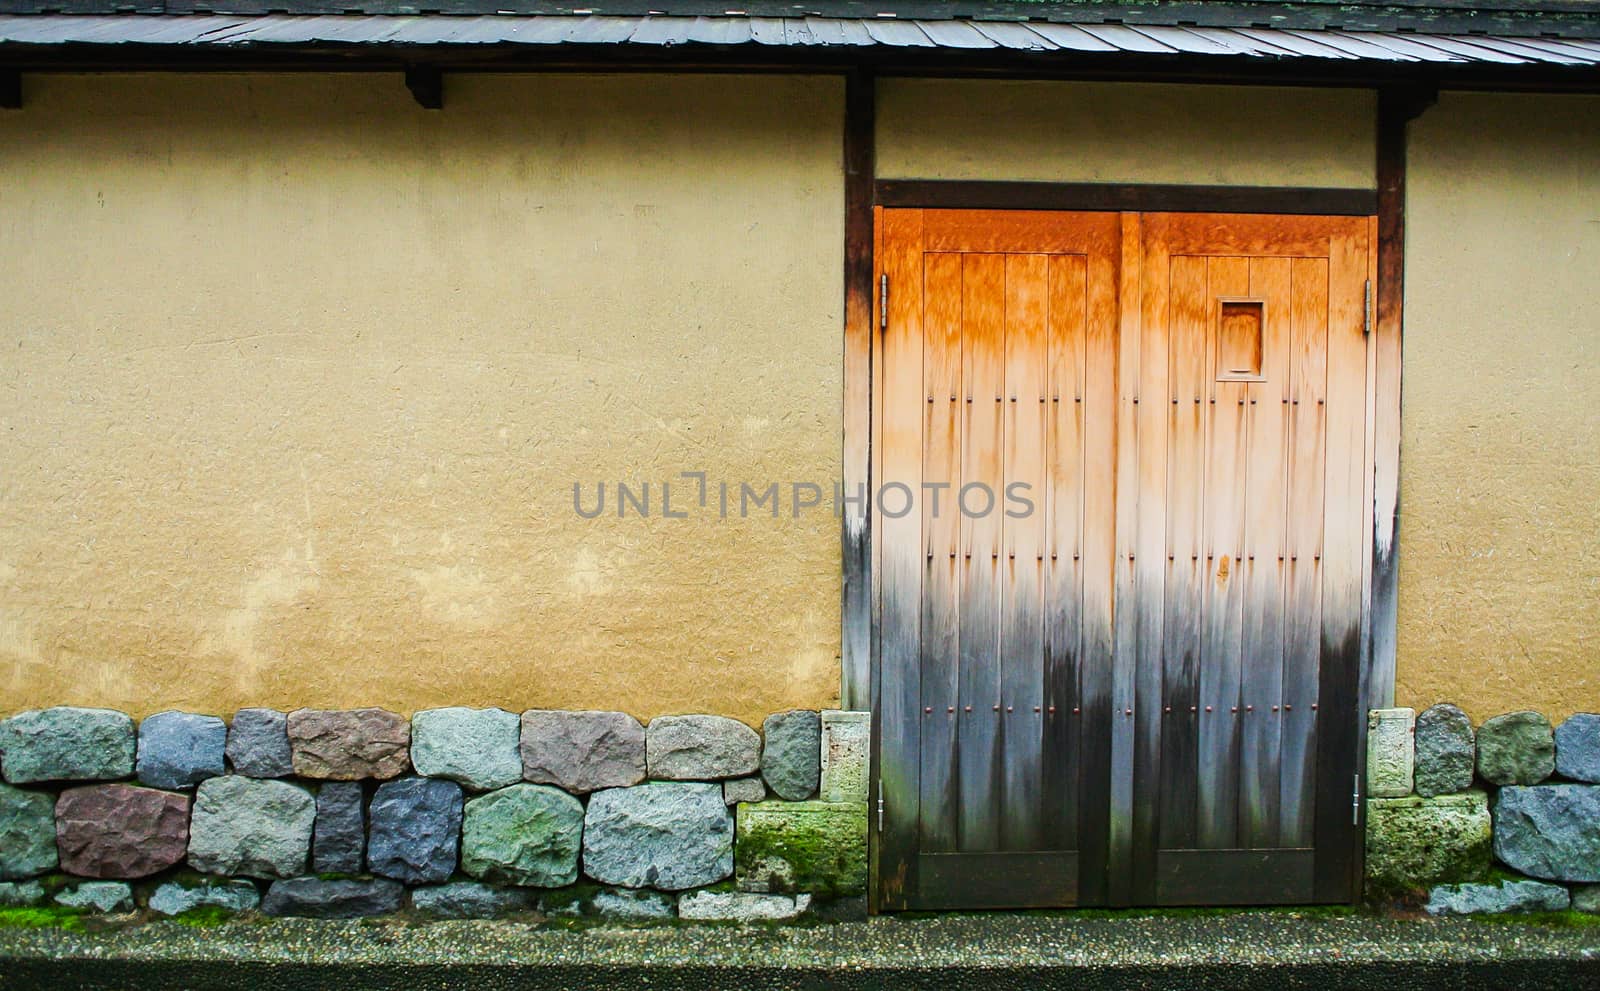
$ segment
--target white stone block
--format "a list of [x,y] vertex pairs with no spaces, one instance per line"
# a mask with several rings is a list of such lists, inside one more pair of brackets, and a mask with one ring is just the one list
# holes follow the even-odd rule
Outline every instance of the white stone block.
[[868,798],[870,754],[871,713],[863,711],[824,710],[822,714],[820,800],[827,802],[865,802]]
[[1369,797],[1380,798],[1405,797],[1413,790],[1415,713],[1412,708],[1372,709],[1369,714],[1367,765],[1367,793]]

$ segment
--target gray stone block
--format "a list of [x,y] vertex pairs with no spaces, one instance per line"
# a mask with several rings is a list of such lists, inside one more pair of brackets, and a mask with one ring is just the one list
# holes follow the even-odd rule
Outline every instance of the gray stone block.
[[288,714],[287,727],[295,773],[305,778],[332,780],[390,779],[404,774],[410,767],[410,722],[402,716],[377,707],[351,710],[324,710],[300,709]]
[[222,775],[225,771],[225,757],[227,726],[220,718],[177,711],[165,711],[148,717],[141,722],[138,729],[136,772],[140,782],[151,787],[173,790],[191,787],[207,778]]
[[647,889],[610,888],[581,884],[576,886],[549,892],[540,898],[540,908],[546,915],[556,917],[585,917],[629,921],[644,921],[676,918],[676,896]]
[[1504,787],[1498,793],[1494,808],[1494,855],[1515,871],[1540,879],[1571,882],[1600,882],[1600,785],[1554,784],[1528,787]]
[[758,777],[725,780],[722,784],[725,804],[732,806],[740,803],[759,802],[764,801],[767,796],[766,784]]
[[1586,783],[1600,783],[1600,713],[1578,713],[1569,717],[1554,732],[1556,751],[1556,773],[1566,778]]
[[56,707],[25,712],[0,722],[0,766],[6,780],[14,784],[48,781],[114,780],[133,776],[135,754],[134,722],[127,714],[108,709]]
[[305,788],[282,781],[256,779],[233,775],[207,779],[198,786],[191,816],[188,858],[191,867],[204,873],[271,878],[292,877],[306,870],[315,816],[315,799]]
[[340,782],[323,783],[316,793],[312,856],[312,869],[318,873],[360,873],[364,870],[366,847],[366,828],[363,810],[363,789],[360,782]]
[[65,907],[89,909],[103,913],[133,911],[134,905],[131,887],[126,883],[115,881],[85,881],[57,893],[54,899],[56,903]]
[[1572,887],[1571,892],[1572,902],[1571,906],[1573,910],[1588,913],[1600,913],[1600,884],[1594,885],[1577,885]]
[[1367,789],[1370,797],[1403,797],[1412,793],[1414,749],[1413,734],[1416,713],[1408,707],[1370,710],[1367,744]]
[[1502,884],[1469,884],[1440,886],[1433,889],[1425,908],[1431,915],[1454,915],[1565,911],[1569,906],[1569,894],[1563,886],[1534,881],[1508,881]]
[[717,784],[652,782],[628,788],[603,790],[592,795],[584,818],[583,845],[583,872],[603,884],[677,891],[712,884],[729,877],[733,871],[733,821]]
[[745,776],[756,772],[760,768],[761,738],[757,732],[734,718],[710,715],[657,716],[646,728],[647,764],[649,778],[669,780],[711,780]]
[[318,878],[302,877],[273,882],[260,906],[262,913],[274,916],[294,916],[329,919],[347,919],[392,913],[398,911],[404,903],[405,889],[399,882],[387,879],[353,880],[323,880]]
[[871,712],[861,711],[824,710],[822,714],[821,780],[819,799],[828,802],[866,802],[868,797],[868,771],[870,756]]
[[1486,721],[1477,731],[1477,771],[1484,780],[1497,785],[1535,785],[1548,778],[1555,769],[1555,746],[1552,728],[1547,718],[1537,712],[1523,711],[1494,717]]
[[474,919],[493,918],[534,909],[538,902],[534,892],[517,888],[498,887],[474,881],[458,881],[435,886],[421,887],[412,890],[412,905],[417,912],[437,918],[456,919]]
[[54,812],[55,800],[51,795],[0,785],[0,880],[20,880],[50,872],[58,867],[58,853]]
[[521,715],[520,753],[524,778],[529,782],[551,784],[577,794],[613,787],[628,787],[644,780],[646,773],[645,729],[633,717],[621,712],[593,711],[529,710]]
[[1367,804],[1366,853],[1366,889],[1369,898],[1381,899],[1429,888],[1439,884],[1477,881],[1487,875],[1491,859],[1491,820],[1486,795],[1479,790],[1427,798],[1370,799]]
[[558,789],[543,785],[519,784],[467,801],[462,832],[461,869],[479,880],[542,887],[560,887],[574,882],[578,875],[583,826],[583,806],[575,798]]
[[47,897],[43,885],[38,881],[24,881],[20,882],[0,882],[0,907],[30,907],[43,904]]
[[170,882],[159,885],[148,899],[147,908],[160,915],[174,916],[202,907],[213,907],[236,913],[258,909],[261,899],[258,888],[250,881],[235,879],[216,879],[194,884]]
[[697,891],[683,895],[679,901],[679,916],[684,919],[711,921],[786,921],[796,919],[807,910],[812,899],[809,894],[794,895],[760,894],[736,891],[730,892]]
[[820,774],[821,720],[818,711],[796,709],[770,715],[764,720],[761,765],[762,778],[776,795],[789,801],[800,801],[811,797],[818,788]]
[[287,732],[287,713],[267,708],[247,708],[237,711],[229,727],[226,748],[226,756],[236,774],[260,778],[277,778],[290,776],[294,773],[290,743]]
[[411,731],[411,761],[418,775],[451,780],[474,791],[488,791],[512,785],[522,780],[523,768],[519,752],[520,725],[517,715],[499,708],[477,709],[462,707],[450,707],[420,711],[413,715]]
[[369,808],[369,832],[367,848],[367,864],[371,873],[411,884],[438,883],[448,880],[455,871],[462,823],[463,799],[461,786],[452,781],[423,778],[407,778],[383,783],[378,787]]
[[1432,706],[1417,717],[1415,732],[1415,759],[1414,784],[1417,794],[1427,797],[1464,791],[1471,787],[1474,778],[1476,754],[1474,731],[1469,717],[1458,707],[1446,703]]

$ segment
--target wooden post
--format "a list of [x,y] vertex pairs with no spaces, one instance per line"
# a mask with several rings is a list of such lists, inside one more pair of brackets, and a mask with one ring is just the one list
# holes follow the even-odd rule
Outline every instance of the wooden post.
[[873,185],[875,169],[875,85],[870,70],[856,69],[846,76],[843,144],[845,240],[844,265],[845,324],[844,328],[843,495],[841,530],[843,568],[841,658],[841,707],[847,710],[871,707],[871,637],[870,512],[857,497],[870,492],[870,469],[873,290]]
[[1362,691],[1362,725],[1366,709],[1389,707],[1393,704],[1396,664],[1398,547],[1400,518],[1399,491],[1402,314],[1404,289],[1404,230],[1407,124],[1437,100],[1437,91],[1387,90],[1379,94],[1376,164],[1378,199],[1374,329],[1374,425],[1371,574]]
[[405,70],[405,84],[418,104],[425,109],[437,110],[443,108],[442,71],[435,66],[408,66]]
[[22,105],[21,84],[21,73],[17,70],[0,69],[0,109],[20,109]]

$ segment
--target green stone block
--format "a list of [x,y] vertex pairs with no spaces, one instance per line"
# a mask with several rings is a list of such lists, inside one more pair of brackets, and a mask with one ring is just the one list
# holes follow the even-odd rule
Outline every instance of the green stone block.
[[1481,790],[1426,798],[1416,797],[1370,799],[1367,804],[1366,855],[1366,896],[1371,900],[1385,900],[1438,885],[1480,881],[1488,876],[1492,852],[1492,826],[1486,795]]
[[867,883],[867,811],[864,804],[814,801],[792,802],[739,803],[736,814],[735,877],[738,889],[751,892],[790,893],[802,892],[828,897],[863,893]]

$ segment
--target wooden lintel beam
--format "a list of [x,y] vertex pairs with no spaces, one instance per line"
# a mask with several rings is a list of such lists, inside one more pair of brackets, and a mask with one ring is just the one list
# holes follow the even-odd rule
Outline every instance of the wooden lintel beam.
[[0,69],[0,108],[7,109],[20,109],[22,105],[21,84],[21,73],[17,70]]
[[425,109],[438,110],[443,108],[443,72],[435,66],[408,66],[405,70],[405,84],[418,104]]

